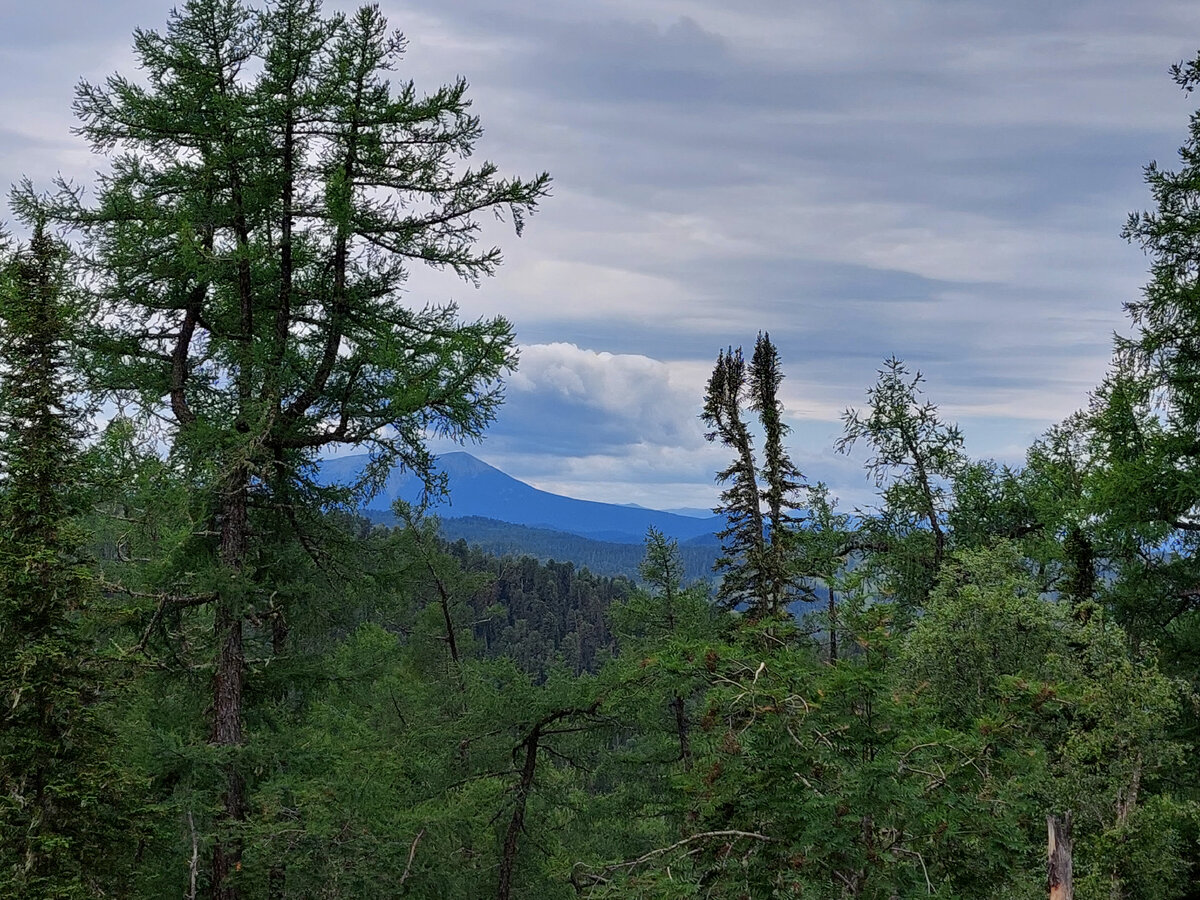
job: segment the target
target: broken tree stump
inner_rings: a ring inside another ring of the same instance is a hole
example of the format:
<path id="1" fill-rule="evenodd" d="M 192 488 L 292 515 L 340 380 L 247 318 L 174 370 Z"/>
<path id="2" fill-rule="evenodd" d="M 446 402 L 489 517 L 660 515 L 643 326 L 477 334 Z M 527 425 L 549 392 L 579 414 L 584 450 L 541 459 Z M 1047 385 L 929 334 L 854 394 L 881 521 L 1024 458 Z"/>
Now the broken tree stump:
<path id="1" fill-rule="evenodd" d="M 1048 883 L 1050 900 L 1073 900 L 1073 870 L 1071 833 L 1072 815 L 1068 810 L 1061 819 L 1054 815 L 1047 816 L 1048 838 Z"/>

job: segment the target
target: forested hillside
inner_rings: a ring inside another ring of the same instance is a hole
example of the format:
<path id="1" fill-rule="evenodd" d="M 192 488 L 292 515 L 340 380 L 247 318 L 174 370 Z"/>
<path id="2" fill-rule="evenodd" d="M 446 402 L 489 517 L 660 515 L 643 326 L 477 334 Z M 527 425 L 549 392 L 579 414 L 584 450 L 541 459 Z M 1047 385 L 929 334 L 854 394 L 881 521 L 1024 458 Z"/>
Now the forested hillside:
<path id="1" fill-rule="evenodd" d="M 510 524 L 489 519 L 467 517 L 441 520 L 441 531 L 450 540 L 462 540 L 495 556 L 531 556 L 543 561 L 568 561 L 599 574 L 614 576 L 621 575 L 636 581 L 644 554 L 644 545 L 596 541 L 561 532 Z M 699 580 L 711 580 L 713 565 L 720 552 L 719 544 L 714 540 L 695 540 L 682 543 L 679 549 L 683 579 L 688 582 Z"/>
<path id="2" fill-rule="evenodd" d="M 1042 435 L 1018 468 L 972 457 L 916 367 L 889 358 L 845 415 L 838 452 L 864 452 L 874 505 L 852 513 L 797 468 L 782 396 L 786 363 L 769 334 L 719 351 L 699 405 L 708 438 L 729 462 L 716 473 L 724 526 L 714 585 L 696 580 L 679 543 L 653 528 L 644 538 L 636 581 L 526 557 L 499 557 L 444 538 L 428 508 L 397 502 L 389 528 L 359 515 L 398 467 L 439 491 L 429 441 L 482 436 L 517 362 L 512 323 L 412 302 L 405 287 L 412 269 L 432 265 L 485 285 L 501 254 L 480 241 L 481 219 L 498 216 L 519 232 L 549 192 L 549 176 L 511 177 L 470 155 L 482 132 L 462 81 L 426 92 L 401 78 L 404 45 L 372 5 L 347 16 L 325 13 L 317 0 L 189 0 L 133 37 L 137 71 L 78 88 L 79 133 L 110 167 L 87 196 L 66 178 L 46 194 L 27 183 L 12 195 L 12 214 L 31 237 L 3 241 L 0 281 L 0 897 L 219 900 L 306 898 L 990 898 L 1200 898 L 1200 440 L 1200 116 L 1193 117 L 1178 171 L 1149 167 L 1150 210 L 1130 217 L 1125 233 L 1151 260 L 1149 283 L 1088 407 Z M 332 484 L 319 473 L 323 454 L 369 452 L 356 480 Z M 1047 870 L 1048 822 L 1073 865 Z M 1175 72 L 1188 92 L 1200 84 L 1200 60 Z"/>
<path id="3" fill-rule="evenodd" d="M 565 668 L 576 676 L 594 673 L 616 653 L 616 639 L 608 621 L 612 605 L 626 602 L 636 588 L 628 579 L 593 575 L 586 568 L 579 572 L 571 562 L 539 562 L 530 557 L 497 556 L 469 547 L 461 540 L 445 549 L 466 573 L 484 576 L 467 604 L 473 612 L 473 632 L 487 658 L 512 660 L 525 672 L 541 679 L 557 668 Z"/>

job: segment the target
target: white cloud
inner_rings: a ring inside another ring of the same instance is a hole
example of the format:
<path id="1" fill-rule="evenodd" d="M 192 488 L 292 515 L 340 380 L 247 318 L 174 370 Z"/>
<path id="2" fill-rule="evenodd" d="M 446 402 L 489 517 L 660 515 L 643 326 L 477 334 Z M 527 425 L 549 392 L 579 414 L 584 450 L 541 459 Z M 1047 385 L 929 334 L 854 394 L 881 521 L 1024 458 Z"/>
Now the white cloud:
<path id="1" fill-rule="evenodd" d="M 695 384 L 695 366 L 679 366 L 635 354 L 617 354 L 588 350 L 569 343 L 552 343 L 522 347 L 520 367 L 508 380 L 507 399 L 493 436 L 529 446 L 552 444 L 572 448 L 581 456 L 609 447 L 688 447 L 703 435 L 698 419 L 704 383 Z"/>

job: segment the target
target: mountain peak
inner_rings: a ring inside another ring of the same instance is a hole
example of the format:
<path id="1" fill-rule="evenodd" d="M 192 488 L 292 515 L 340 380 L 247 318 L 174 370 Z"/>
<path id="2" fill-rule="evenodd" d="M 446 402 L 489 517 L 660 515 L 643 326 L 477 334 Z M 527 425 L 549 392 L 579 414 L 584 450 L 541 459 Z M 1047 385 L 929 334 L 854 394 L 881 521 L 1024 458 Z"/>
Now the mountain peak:
<path id="1" fill-rule="evenodd" d="M 449 499 L 435 505 L 433 511 L 448 517 L 480 516 L 514 524 L 548 528 L 603 540 L 641 544 L 649 527 L 655 527 L 669 537 L 684 541 L 711 536 L 724 525 L 720 517 L 699 518 L 643 508 L 634 504 L 620 505 L 575 499 L 540 490 L 522 482 L 464 451 L 455 451 L 437 457 L 436 468 L 448 476 Z M 395 500 L 418 501 L 421 487 L 419 480 L 410 473 L 397 470 L 392 473 L 381 493 L 364 505 L 364 510 L 379 514 L 387 512 Z M 328 459 L 321 463 L 320 478 L 327 483 L 350 483 L 369 460 L 366 455 Z"/>
<path id="2" fill-rule="evenodd" d="M 451 476 L 455 474 L 476 475 L 486 472 L 495 472 L 503 474 L 500 470 L 481 460 L 466 451 L 455 451 L 437 456 L 437 469 Z"/>

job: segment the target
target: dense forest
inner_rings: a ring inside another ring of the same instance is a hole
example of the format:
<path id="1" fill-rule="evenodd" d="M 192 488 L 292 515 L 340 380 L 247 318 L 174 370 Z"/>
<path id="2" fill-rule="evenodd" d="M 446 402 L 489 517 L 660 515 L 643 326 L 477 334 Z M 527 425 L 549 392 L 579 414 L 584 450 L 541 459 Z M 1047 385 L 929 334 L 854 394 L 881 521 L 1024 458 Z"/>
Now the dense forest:
<path id="1" fill-rule="evenodd" d="M 472 516 L 441 519 L 441 532 L 449 541 L 462 541 L 496 556 L 532 556 L 542 561 L 569 560 L 598 574 L 622 576 L 635 581 L 640 580 L 639 570 L 644 554 L 643 545 L 596 540 L 560 531 L 513 524 L 485 518 Z M 713 563 L 720 554 L 720 546 L 716 539 L 693 538 L 678 545 L 683 581 L 688 582 L 713 579 Z"/>
<path id="2" fill-rule="evenodd" d="M 433 265 L 477 283 L 497 269 L 499 250 L 479 245 L 479 218 L 499 213 L 519 231 L 549 190 L 548 175 L 515 178 L 466 159 L 481 133 L 461 81 L 426 94 L 394 77 L 404 47 L 375 8 L 327 16 L 317 0 L 277 0 L 258 10 L 235 0 L 185 0 L 162 29 L 134 33 L 139 75 L 78 86 L 79 132 L 109 164 L 89 199 L 70 181 L 15 189 L 11 210 L 28 238 L 3 241 L 0 288 L 0 896 L 27 898 L 772 898 L 1046 897 L 1048 822 L 1074 869 L 1052 868 L 1050 889 L 1069 876 L 1076 898 L 1200 897 L 1200 776 L 1194 762 L 1200 714 L 1200 115 L 1192 119 L 1178 171 L 1147 167 L 1152 208 L 1130 216 L 1124 233 L 1152 262 L 1146 291 L 1128 305 L 1133 329 L 1085 408 L 1038 439 L 1019 468 L 971 458 L 912 367 L 892 358 L 845 419 L 839 451 L 865 450 L 876 506 L 851 513 L 793 465 L 780 393 L 784 364 L 768 334 L 720 352 L 701 401 L 709 439 L 728 450 L 716 585 L 690 578 L 676 543 L 649 532 L 636 581 L 450 544 L 420 507 L 396 506 L 397 527 L 374 526 L 355 512 L 397 465 L 438 484 L 427 440 L 482 436 L 516 360 L 513 327 L 504 317 L 464 322 L 453 306 L 408 306 L 400 290 L 411 267 Z M 350 445 L 373 454 L 360 484 L 332 488 L 314 477 L 319 456 Z M 1200 85 L 1200 60 L 1174 70 L 1183 89 Z"/>

